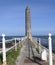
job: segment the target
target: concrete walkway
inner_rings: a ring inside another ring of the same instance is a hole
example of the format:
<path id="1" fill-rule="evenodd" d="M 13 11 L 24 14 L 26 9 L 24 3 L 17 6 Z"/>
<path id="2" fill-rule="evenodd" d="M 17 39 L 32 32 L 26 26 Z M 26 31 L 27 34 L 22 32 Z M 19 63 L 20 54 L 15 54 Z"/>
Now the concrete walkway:
<path id="1" fill-rule="evenodd" d="M 29 52 L 28 45 L 28 41 L 25 41 L 25 42 L 21 50 L 20 55 L 21 56 L 18 56 L 16 61 L 16 65 L 38 65 L 40 64 L 33 62 L 35 61 L 30 60 L 29 56 Z M 31 51 L 30 54 L 31 56 L 30 57 L 32 57 Z M 30 46 L 30 45 L 29 44 L 29 46 Z"/>
<path id="2" fill-rule="evenodd" d="M 49 64 L 43 61 L 41 61 L 41 60 L 38 55 L 38 54 L 34 49 L 33 47 L 32 49 L 32 42 L 29 40 L 27 40 L 25 41 L 20 53 L 20 56 L 18 56 L 16 61 L 16 65 L 47 65 Z M 33 50 L 34 50 L 34 51 L 33 52 Z"/>

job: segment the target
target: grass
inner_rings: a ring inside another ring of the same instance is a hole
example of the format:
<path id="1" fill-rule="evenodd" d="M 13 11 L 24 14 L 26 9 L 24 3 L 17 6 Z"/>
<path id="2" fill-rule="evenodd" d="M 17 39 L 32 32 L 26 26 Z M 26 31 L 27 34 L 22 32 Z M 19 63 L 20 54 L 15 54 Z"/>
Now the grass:
<path id="1" fill-rule="evenodd" d="M 2 54 L 0 54 L 0 65 L 2 65 Z"/>
<path id="2" fill-rule="evenodd" d="M 39 54 L 39 49 L 37 48 L 36 49 L 36 50 Z"/>
<path id="3" fill-rule="evenodd" d="M 55 64 L 55 60 L 53 60 L 53 64 Z"/>
<path id="4" fill-rule="evenodd" d="M 17 58 L 20 53 L 21 47 L 18 47 L 17 51 L 13 50 L 15 49 L 9 51 L 9 52 L 6 53 L 7 65 L 15 65 L 15 62 Z M 0 54 L 0 65 L 2 65 L 2 54 Z"/>

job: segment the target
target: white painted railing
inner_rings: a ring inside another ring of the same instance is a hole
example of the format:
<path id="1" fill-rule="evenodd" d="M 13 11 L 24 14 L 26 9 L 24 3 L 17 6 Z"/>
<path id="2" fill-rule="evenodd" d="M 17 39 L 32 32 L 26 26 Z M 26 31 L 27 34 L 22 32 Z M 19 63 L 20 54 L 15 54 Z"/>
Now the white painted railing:
<path id="1" fill-rule="evenodd" d="M 3 65 L 6 65 L 6 52 L 5 41 L 5 34 L 3 32 L 2 37 L 2 49 L 3 61 Z"/>
<path id="2" fill-rule="evenodd" d="M 49 39 L 48 37 L 49 45 L 48 43 L 49 51 L 49 65 L 53 65 L 52 56 L 52 40 L 51 36 L 52 36 L 49 32 Z"/>
<path id="3" fill-rule="evenodd" d="M 5 34 L 2 34 L 2 42 L 1 41 L 0 43 L 2 43 L 2 49 L 1 47 L 0 49 L 0 53 L 4 54 L 3 55 L 3 65 L 6 65 L 6 52 L 7 52 L 15 48 L 15 51 L 17 51 L 17 45 L 20 44 L 22 44 L 20 43 L 26 39 L 26 37 L 19 38 L 15 38 L 7 40 L 5 40 Z M 11 42 L 14 41 L 16 42 L 14 42 L 15 44 L 9 48 L 6 48 L 5 43 Z M 16 40 L 20 42 L 18 43 L 17 44 Z"/>
<path id="4" fill-rule="evenodd" d="M 15 38 L 7 40 L 5 40 L 5 35 L 3 35 L 3 38 L 1 39 L 3 39 L 1 43 L 0 41 L 1 44 L 2 42 L 3 47 L 3 49 L 0 49 L 0 53 L 3 53 L 3 65 L 7 65 L 6 64 L 6 52 L 7 52 L 12 49 L 15 48 L 16 52 L 17 50 L 17 45 L 24 41 L 26 38 L 27 40 L 27 37 L 19 38 Z M 52 45 L 51 34 L 49 34 L 48 42 L 49 46 L 49 50 L 43 46 L 41 44 L 41 39 L 39 37 L 39 39 L 35 39 L 33 38 L 37 44 L 37 41 L 39 44 L 39 53 L 41 53 L 42 48 L 47 50 L 49 53 L 49 65 L 53 65 L 52 58 L 52 47 L 51 43 Z M 7 42 L 10 42 L 14 40 L 15 41 L 15 45 L 13 45 L 13 46 L 9 48 L 5 48 L 5 45 L 3 45 Z M 16 40 L 19 40 L 19 43 L 16 42 Z M 38 41 L 39 40 L 39 43 Z M 5 52 L 4 53 L 4 51 L 5 51 Z M 4 63 L 5 61 L 5 64 Z"/>
<path id="5" fill-rule="evenodd" d="M 44 39 L 38 38 L 35 39 L 34 37 L 34 41 L 38 44 L 39 44 L 39 53 L 43 52 L 41 51 L 45 49 L 46 50 L 48 55 L 49 65 L 53 65 L 53 56 L 55 59 L 55 55 L 53 54 L 52 53 L 52 40 L 51 35 L 50 33 L 48 39 Z M 45 44 L 47 40 L 48 43 L 48 49 L 42 45 L 41 44 L 41 40 L 45 42 Z M 43 57 L 45 55 L 44 53 Z M 47 57 L 47 56 L 46 55 L 46 57 Z"/>

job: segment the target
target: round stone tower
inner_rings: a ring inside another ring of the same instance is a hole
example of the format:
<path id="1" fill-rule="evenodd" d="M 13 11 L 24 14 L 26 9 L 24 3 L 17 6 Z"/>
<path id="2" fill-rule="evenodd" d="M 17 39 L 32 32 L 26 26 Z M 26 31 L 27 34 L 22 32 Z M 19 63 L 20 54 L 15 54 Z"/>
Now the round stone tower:
<path id="1" fill-rule="evenodd" d="M 31 26 L 30 15 L 30 8 L 27 6 L 25 10 L 25 35 L 30 38 L 31 36 Z"/>

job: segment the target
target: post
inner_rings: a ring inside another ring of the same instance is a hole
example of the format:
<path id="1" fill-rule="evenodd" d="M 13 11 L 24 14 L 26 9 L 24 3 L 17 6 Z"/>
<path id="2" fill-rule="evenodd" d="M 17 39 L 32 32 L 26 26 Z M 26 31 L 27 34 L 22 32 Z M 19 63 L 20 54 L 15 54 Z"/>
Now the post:
<path id="1" fill-rule="evenodd" d="M 5 43 L 5 34 L 2 34 L 2 46 L 3 58 L 3 65 L 6 65 L 6 54 Z"/>
<path id="2" fill-rule="evenodd" d="M 15 51 L 17 51 L 17 49 L 16 38 L 15 39 Z"/>
<path id="3" fill-rule="evenodd" d="M 46 49 L 43 49 L 41 53 L 41 60 L 45 61 L 46 63 L 47 61 L 47 54 Z"/>
<path id="4" fill-rule="evenodd" d="M 20 40 L 19 42 L 19 48 L 20 46 Z"/>
<path id="5" fill-rule="evenodd" d="M 51 34 L 49 32 L 49 39 L 48 37 L 49 44 L 48 42 L 49 46 L 49 65 L 53 65 L 52 56 L 52 43 Z"/>
<path id="6" fill-rule="evenodd" d="M 39 53 L 41 53 L 41 39 L 39 37 Z"/>

